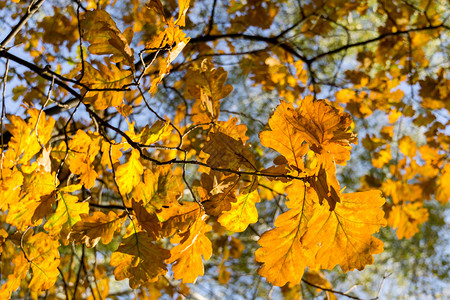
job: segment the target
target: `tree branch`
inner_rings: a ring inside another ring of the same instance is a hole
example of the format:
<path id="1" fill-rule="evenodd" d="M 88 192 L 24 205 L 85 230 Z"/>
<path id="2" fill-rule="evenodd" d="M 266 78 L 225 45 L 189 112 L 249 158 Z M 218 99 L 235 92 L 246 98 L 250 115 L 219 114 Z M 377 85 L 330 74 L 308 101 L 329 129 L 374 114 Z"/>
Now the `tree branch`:
<path id="1" fill-rule="evenodd" d="M 26 24 L 33 14 L 37 12 L 37 11 L 41 6 L 44 2 L 46 0 L 39 0 L 36 2 L 31 4 L 28 8 L 26 12 L 19 21 L 16 25 L 0 44 L 0 50 L 4 50 L 9 42 L 11 42 L 14 37 L 18 34 L 22 27 Z"/>

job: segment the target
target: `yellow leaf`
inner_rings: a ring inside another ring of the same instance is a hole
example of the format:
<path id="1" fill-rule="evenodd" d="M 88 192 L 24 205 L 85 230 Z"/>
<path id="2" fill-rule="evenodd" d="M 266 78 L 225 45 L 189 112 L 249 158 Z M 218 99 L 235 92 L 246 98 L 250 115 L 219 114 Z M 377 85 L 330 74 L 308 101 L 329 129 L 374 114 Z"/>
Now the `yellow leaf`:
<path id="1" fill-rule="evenodd" d="M 207 216 L 203 214 L 203 217 L 198 217 L 195 222 L 191 225 L 188 238 L 171 238 L 173 243 L 179 242 L 181 243 L 170 250 L 171 256 L 167 263 L 174 263 L 172 267 L 175 279 L 181 279 L 185 283 L 194 283 L 198 276 L 202 276 L 204 273 L 204 268 L 202 258 L 207 260 L 211 257 L 212 253 L 211 241 L 205 236 L 205 233 L 211 230 L 211 226 L 206 224 L 204 220 Z"/>
<path id="2" fill-rule="evenodd" d="M 256 223 L 258 220 L 258 213 L 256 208 L 255 203 L 260 202 L 260 198 L 258 193 L 256 189 L 251 192 L 247 193 L 243 193 L 238 196 L 236 202 L 231 204 L 231 209 L 222 213 L 219 218 L 218 221 L 221 225 L 227 228 L 228 230 L 236 232 L 242 232 L 247 228 L 249 224 Z"/>
<path id="3" fill-rule="evenodd" d="M 446 164 L 443 168 L 441 172 L 441 176 L 439 178 L 437 182 L 438 187 L 437 185 L 436 199 L 442 203 L 448 203 L 450 200 L 450 164 Z"/>
<path id="4" fill-rule="evenodd" d="M 84 243 L 87 247 L 91 248 L 96 246 L 98 242 L 102 239 L 102 243 L 106 245 L 110 243 L 113 237 L 114 233 L 120 229 L 124 221 L 124 218 L 111 211 L 107 215 L 101 212 L 94 212 L 92 216 L 86 215 L 81 215 L 81 220 L 76 223 L 72 228 L 67 239 L 74 240 L 79 243 Z"/>
<path id="5" fill-rule="evenodd" d="M 94 108 L 98 110 L 103 110 L 111 106 L 119 106 L 123 100 L 124 92 L 121 91 L 125 85 L 131 83 L 132 79 L 132 73 L 128 70 L 121 70 L 116 66 L 107 61 L 105 65 L 97 62 L 97 69 L 87 62 L 85 62 L 85 71 L 81 82 L 91 89 L 106 89 L 102 91 L 89 91 L 84 98 L 85 103 L 93 105 Z"/>
<path id="6" fill-rule="evenodd" d="M 141 180 L 135 187 L 132 194 L 134 199 L 138 201 L 142 201 L 144 207 L 150 211 L 161 210 L 163 205 L 170 206 L 179 198 L 183 191 L 184 186 L 180 183 L 180 178 L 174 175 L 172 169 L 169 167 L 158 166 L 152 170 L 146 169 L 143 174 L 143 183 Z"/>
<path id="7" fill-rule="evenodd" d="M 264 131 L 259 134 L 259 137 L 262 145 L 266 147 L 271 148 L 285 157 L 288 163 L 298 170 L 304 170 L 303 157 L 306 153 L 308 149 L 306 143 L 304 146 L 303 143 L 304 139 L 302 135 L 298 134 L 297 130 L 294 126 L 295 118 L 297 114 L 292 104 L 282 101 L 268 121 L 271 131 Z"/>
<path id="8" fill-rule="evenodd" d="M 65 187 L 58 191 L 58 204 L 57 208 L 55 212 L 48 220 L 44 225 L 44 229 L 48 231 L 51 236 L 58 236 L 61 232 L 65 233 L 70 231 L 70 230 L 77 222 L 81 220 L 81 214 L 89 214 L 89 202 L 78 202 L 78 197 L 68 193 L 81 189 L 81 185 L 73 185 L 71 186 Z"/>
<path id="9" fill-rule="evenodd" d="M 305 184 L 299 181 L 295 181 L 286 190 L 289 200 L 286 204 L 290 210 L 278 216 L 275 222 L 275 228 L 263 233 L 258 243 L 261 247 L 255 253 L 255 259 L 263 264 L 258 271 L 260 275 L 266 277 L 267 281 L 277 286 L 282 286 L 289 282 L 296 284 L 300 283 L 304 270 L 306 266 L 314 266 L 315 254 L 319 246 L 313 245 L 310 247 L 303 245 L 302 239 L 308 229 L 308 223 L 314 212 L 315 205 L 313 199 L 317 198 L 312 189 L 306 189 Z"/>
<path id="10" fill-rule="evenodd" d="M 309 229 L 304 238 L 304 244 L 308 247 L 320 246 L 316 256 L 316 264 L 321 268 L 331 270 L 335 265 L 339 264 L 342 270 L 345 272 L 355 269 L 362 270 L 367 265 L 373 263 L 373 254 L 381 253 L 383 250 L 383 243 L 371 235 L 377 232 L 381 226 L 385 226 L 384 212 L 380 208 L 385 202 L 380 191 L 374 190 L 363 192 L 346 194 L 342 194 L 341 203 L 337 204 L 335 210 L 331 212 L 328 209 L 327 205 L 317 207 L 313 217 L 309 220 L 308 225 Z"/>
<path id="11" fill-rule="evenodd" d="M 146 232 L 137 232 L 124 239 L 117 250 L 111 255 L 110 264 L 111 266 L 115 267 L 114 272 L 115 279 L 120 281 L 128 278 L 130 287 L 134 289 L 144 284 L 157 281 L 159 275 L 164 275 L 167 271 L 164 261 L 170 257 L 170 252 L 167 250 L 153 243 L 151 238 L 149 238 Z"/>
<path id="12" fill-rule="evenodd" d="M 208 174 L 204 173 L 201 176 L 201 181 L 197 187 L 197 191 L 200 197 L 200 200 L 207 214 L 210 215 L 219 216 L 224 211 L 229 211 L 231 208 L 231 203 L 236 201 L 235 190 L 238 182 L 238 177 L 235 175 L 226 176 L 221 172 L 212 171 Z"/>
<path id="13" fill-rule="evenodd" d="M 118 167 L 115 173 L 117 182 L 119 186 L 121 192 L 126 194 L 132 191 L 133 187 L 135 187 L 140 181 L 140 176 L 143 172 L 143 167 L 139 160 L 140 154 L 137 149 L 133 149 L 129 158 L 128 162 Z"/>
<path id="14" fill-rule="evenodd" d="M 397 237 L 400 239 L 404 238 L 409 239 L 415 235 L 419 230 L 419 225 L 427 221 L 429 215 L 427 209 L 423 207 L 423 203 L 416 202 L 414 203 L 406 203 L 399 205 L 394 205 L 389 213 L 388 220 L 388 225 L 393 227 L 396 231 Z"/>
<path id="15" fill-rule="evenodd" d="M 157 216 L 154 212 L 150 213 L 139 203 L 133 200 L 132 203 L 132 207 L 140 226 L 147 232 L 149 237 L 153 240 L 157 240 L 161 233 L 162 229 L 162 225 Z"/>
<path id="16" fill-rule="evenodd" d="M 94 186 L 98 175 L 94 169 L 93 162 L 100 149 L 99 143 L 100 139 L 97 135 L 87 133 L 79 129 L 76 134 L 72 138 L 69 142 L 69 147 L 70 151 L 68 163 L 70 171 L 80 176 L 80 180 L 81 184 L 84 184 L 86 188 L 90 188 Z"/>
<path id="17" fill-rule="evenodd" d="M 83 38 L 91 44 L 88 49 L 91 53 L 100 55 L 105 54 L 112 54 L 111 61 L 117 63 L 124 61 L 132 70 L 134 73 L 134 56 L 133 49 L 130 48 L 129 43 L 131 42 L 133 30 L 128 29 L 123 33 L 118 29 L 114 21 L 106 11 L 99 9 L 86 12 L 82 20 L 82 26 L 84 31 Z"/>
<path id="18" fill-rule="evenodd" d="M 209 134 L 210 140 L 207 142 L 202 150 L 206 153 L 210 155 L 207 161 L 207 164 L 212 167 L 219 167 L 237 170 L 245 166 L 247 169 L 256 170 L 256 166 L 254 156 L 247 147 L 243 145 L 242 141 L 236 140 L 221 132 L 211 133 Z"/>
<path id="19" fill-rule="evenodd" d="M 164 18 L 164 19 L 167 23 L 165 13 L 164 11 L 164 8 L 160 0 L 149 0 L 147 4 L 146 2 L 146 7 L 155 11 Z"/>
<path id="20" fill-rule="evenodd" d="M 29 234 L 22 235 L 21 241 L 22 251 L 12 260 L 15 266 L 14 270 L 14 274 L 9 275 L 7 281 L 2 287 L 0 291 L 0 296 L 4 299 L 9 299 L 11 292 L 15 291 L 19 286 L 22 279 L 24 279 L 31 267 L 31 280 L 28 285 L 28 288 L 33 292 L 39 293 L 48 289 L 54 285 L 59 274 L 58 267 L 60 263 L 58 250 L 59 242 L 54 240 L 45 233 L 41 232 L 35 235 Z"/>
<path id="21" fill-rule="evenodd" d="M 179 11 L 178 18 L 175 22 L 175 24 L 181 26 L 185 26 L 185 18 L 189 5 L 190 0 L 178 0 Z"/>
<path id="22" fill-rule="evenodd" d="M 150 145 L 169 137 L 172 128 L 169 121 L 164 122 L 158 119 L 149 129 L 147 125 L 141 133 L 141 143 L 145 145 Z"/>

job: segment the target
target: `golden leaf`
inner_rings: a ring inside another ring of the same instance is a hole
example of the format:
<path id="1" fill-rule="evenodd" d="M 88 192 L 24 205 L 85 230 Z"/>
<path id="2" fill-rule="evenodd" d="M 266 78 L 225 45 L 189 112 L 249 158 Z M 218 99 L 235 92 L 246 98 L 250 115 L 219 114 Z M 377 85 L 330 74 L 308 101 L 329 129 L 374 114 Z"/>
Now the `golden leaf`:
<path id="1" fill-rule="evenodd" d="M 106 11 L 99 9 L 86 12 L 82 20 L 82 26 L 84 30 L 83 38 L 91 44 L 88 49 L 91 53 L 100 55 L 105 54 L 112 54 L 111 61 L 117 63 L 124 61 L 132 70 L 134 73 L 134 56 L 133 49 L 130 48 L 129 43 L 131 43 L 133 32 L 131 28 L 126 29 L 123 33 L 118 29 L 114 21 Z"/>
<path id="2" fill-rule="evenodd" d="M 202 150 L 206 153 L 210 155 L 207 161 L 207 164 L 212 167 L 233 169 L 234 170 L 238 170 L 244 166 L 249 169 L 256 170 L 254 157 L 248 148 L 243 145 L 242 141 L 236 140 L 221 132 L 216 133 L 209 133 L 210 140 L 207 142 Z"/>
<path id="3" fill-rule="evenodd" d="M 149 237 L 153 240 L 157 240 L 161 233 L 162 229 L 162 225 L 157 216 L 154 212 L 150 213 L 139 203 L 133 200 L 132 203 L 132 207 L 140 226 L 147 232 Z"/>
<path id="4" fill-rule="evenodd" d="M 48 231 L 50 236 L 58 236 L 61 232 L 68 233 L 73 226 L 79 221 L 81 220 L 81 214 L 89 214 L 89 202 L 78 202 L 78 197 L 68 193 L 81 189 L 81 185 L 73 185 L 62 188 L 58 192 L 58 205 L 56 210 L 54 214 L 49 217 L 48 221 L 44 224 L 44 229 Z"/>
<path id="5" fill-rule="evenodd" d="M 140 175 L 144 172 L 143 167 L 139 160 L 140 154 L 137 149 L 133 149 L 129 158 L 128 162 L 118 167 L 115 173 L 117 182 L 121 192 L 126 194 L 131 192 L 134 187 L 137 186 L 140 181 Z"/>
<path id="6" fill-rule="evenodd" d="M 404 203 L 400 205 L 394 205 L 389 213 L 388 218 L 388 225 L 396 229 L 396 233 L 398 238 L 400 239 L 404 238 L 409 239 L 415 235 L 419 230 L 418 226 L 423 223 L 427 221 L 429 215 L 427 209 L 423 207 L 423 203 L 417 202 L 413 203 Z"/>
<path id="7" fill-rule="evenodd" d="M 255 203 L 260 202 L 260 198 L 258 193 L 256 189 L 252 191 L 247 193 L 242 193 L 237 197 L 237 201 L 231 204 L 231 209 L 222 213 L 218 219 L 218 222 L 229 230 L 236 232 L 242 232 L 247 228 L 249 224 L 256 223 L 258 220 L 258 213 L 256 208 Z"/>
<path id="8" fill-rule="evenodd" d="M 110 265 L 115 267 L 114 272 L 115 279 L 120 281 L 128 278 L 130 287 L 134 289 L 145 283 L 154 282 L 158 280 L 158 276 L 166 274 L 167 270 L 164 261 L 170 257 L 170 252 L 152 242 L 152 239 L 148 236 L 146 232 L 137 232 L 125 238 L 116 251 L 111 254 Z"/>
<path id="9" fill-rule="evenodd" d="M 207 260 L 211 257 L 212 253 L 211 241 L 205 236 L 205 233 L 211 230 L 211 226 L 206 224 L 204 220 L 207 216 L 203 214 L 203 217 L 198 217 L 195 222 L 190 226 L 188 238 L 178 235 L 170 240 L 174 243 L 180 243 L 170 250 L 171 256 L 167 263 L 174 263 L 172 267 L 175 279 L 181 279 L 185 283 L 194 283 L 198 276 L 202 276 L 204 273 L 204 268 L 202 258 Z"/>
<path id="10" fill-rule="evenodd" d="M 68 236 L 68 240 L 74 240 L 79 243 L 84 243 L 88 248 L 92 248 L 96 246 L 98 242 L 102 239 L 102 243 L 106 245 L 110 243 L 115 232 L 121 228 L 124 221 L 124 218 L 111 211 L 107 215 L 101 212 L 94 212 L 92 216 L 86 215 L 81 215 L 82 219 L 73 226 Z"/>
<path id="11" fill-rule="evenodd" d="M 342 194 L 341 199 L 341 203 L 338 203 L 334 211 L 329 211 L 327 205 L 320 206 L 315 208 L 316 211 L 308 223 L 308 231 L 304 238 L 303 243 L 308 247 L 320 246 L 316 258 L 316 264 L 322 268 L 331 270 L 335 265 L 339 264 L 342 270 L 345 272 L 355 269 L 362 270 L 367 265 L 373 263 L 373 254 L 381 253 L 383 250 L 383 243 L 371 235 L 379 231 L 379 227 L 387 225 L 384 217 L 384 213 L 380 208 L 385 202 L 380 191 L 374 190 L 347 194 Z"/>
<path id="12" fill-rule="evenodd" d="M 255 259 L 263 264 L 258 271 L 260 275 L 266 277 L 267 281 L 278 286 L 282 286 L 289 282 L 296 284 L 300 283 L 305 266 L 315 266 L 315 255 L 319 246 L 317 245 L 305 246 L 302 241 L 304 236 L 308 230 L 308 222 L 313 215 L 315 210 L 315 204 L 313 199 L 317 197 L 312 189 L 306 189 L 305 184 L 300 181 L 294 181 L 286 190 L 289 200 L 286 204 L 290 210 L 278 216 L 275 222 L 275 228 L 263 233 L 258 243 L 261 247 L 255 253 Z"/>
<path id="13" fill-rule="evenodd" d="M 220 215 L 223 211 L 227 211 L 231 209 L 231 203 L 236 201 L 235 191 L 238 179 L 236 175 L 231 175 L 227 176 L 220 172 L 212 171 L 208 174 L 202 172 L 201 178 L 201 182 L 198 182 L 197 191 L 200 196 L 200 200 L 207 214 L 216 216 Z"/>
<path id="14" fill-rule="evenodd" d="M 92 90 L 87 93 L 83 101 L 88 104 L 91 104 L 96 110 L 103 110 L 111 106 L 118 106 L 123 102 L 124 93 L 120 91 L 132 81 L 132 73 L 128 70 L 121 70 L 116 66 L 108 61 L 106 61 L 106 64 L 97 63 L 97 69 L 87 62 L 84 63 L 85 69 L 84 75 L 81 82 L 83 84 L 91 89 L 101 89 L 99 90 Z"/>
<path id="15" fill-rule="evenodd" d="M 304 137 L 298 133 L 297 129 L 294 127 L 295 117 L 297 114 L 292 104 L 282 101 L 268 121 L 271 131 L 264 131 L 259 134 L 259 137 L 262 145 L 266 147 L 271 148 L 285 157 L 288 163 L 293 166 L 297 170 L 304 170 L 303 157 L 308 151 L 307 144 L 303 145 Z"/>

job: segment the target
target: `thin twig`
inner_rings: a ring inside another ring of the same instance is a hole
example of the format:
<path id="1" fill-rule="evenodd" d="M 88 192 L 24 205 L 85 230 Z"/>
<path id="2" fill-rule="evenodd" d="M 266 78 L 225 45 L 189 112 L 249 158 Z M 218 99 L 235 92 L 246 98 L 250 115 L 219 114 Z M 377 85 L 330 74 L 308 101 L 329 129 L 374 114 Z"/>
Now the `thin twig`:
<path id="1" fill-rule="evenodd" d="M 19 21 L 13 28 L 0 44 L 0 50 L 4 50 L 9 43 L 10 43 L 32 16 L 41 6 L 44 2 L 46 0 L 40 0 L 30 5 L 25 13 Z"/>

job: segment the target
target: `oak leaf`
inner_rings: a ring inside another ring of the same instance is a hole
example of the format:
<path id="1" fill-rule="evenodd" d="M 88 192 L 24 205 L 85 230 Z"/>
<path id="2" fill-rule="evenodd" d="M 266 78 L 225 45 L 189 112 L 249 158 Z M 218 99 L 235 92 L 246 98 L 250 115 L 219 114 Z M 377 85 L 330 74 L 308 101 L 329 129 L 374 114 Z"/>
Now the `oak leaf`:
<path id="1" fill-rule="evenodd" d="M 143 181 L 140 181 L 134 188 L 132 194 L 135 200 L 139 202 L 142 202 L 144 207 L 150 211 L 161 210 L 163 206 L 171 206 L 179 198 L 183 191 L 183 186 L 180 181 L 179 177 L 175 176 L 171 168 L 160 166 L 153 169 L 145 169 L 143 176 Z"/>
<path id="2" fill-rule="evenodd" d="M 142 206 L 141 202 L 139 203 L 133 200 L 132 203 L 132 207 L 139 225 L 147 232 L 149 237 L 153 240 L 157 240 L 161 233 L 162 229 L 162 225 L 157 216 L 154 212 L 149 212 Z"/>
<path id="3" fill-rule="evenodd" d="M 142 165 L 139 160 L 140 154 L 137 149 L 133 149 L 129 158 L 128 162 L 118 167 L 115 173 L 117 182 L 121 192 L 126 194 L 130 193 L 135 186 L 137 186 L 140 181 L 140 176 L 144 170 Z"/>
<path id="4" fill-rule="evenodd" d="M 413 203 L 403 203 L 400 205 L 394 205 L 389 212 L 388 219 L 388 225 L 396 229 L 396 234 L 399 239 L 405 238 L 409 239 L 415 235 L 419 230 L 419 225 L 427 221 L 429 214 L 427 209 L 423 207 L 423 203 L 419 202 Z"/>
<path id="5" fill-rule="evenodd" d="M 58 267 L 60 263 L 60 258 L 58 250 L 59 242 L 49 237 L 46 233 L 41 232 L 34 235 L 30 234 L 24 234 L 21 239 L 22 252 L 21 252 L 12 260 L 15 266 L 14 273 L 9 275 L 8 280 L 0 289 L 0 295 L 3 298 L 8 299 L 13 291 L 14 291 L 19 287 L 21 280 L 25 278 L 29 270 L 31 269 L 31 280 L 28 285 L 28 288 L 33 292 L 39 293 L 48 289 L 54 285 L 56 280 L 59 275 Z"/>
<path id="6" fill-rule="evenodd" d="M 98 110 L 102 110 L 112 106 L 117 106 L 121 104 L 123 100 L 123 94 L 124 86 L 131 83 L 132 79 L 132 73 L 128 70 L 120 70 L 118 67 L 107 60 L 105 60 L 106 64 L 97 63 L 97 69 L 87 62 L 84 63 L 84 74 L 81 80 L 81 82 L 90 89 L 83 100 L 85 103 L 93 105 L 94 108 Z"/>
<path id="7" fill-rule="evenodd" d="M 121 228 L 125 218 L 111 211 L 107 215 L 102 212 L 96 211 L 92 216 L 88 215 L 81 215 L 81 220 L 76 223 L 72 228 L 68 236 L 68 240 L 75 240 L 76 242 L 85 244 L 88 248 L 92 248 L 96 246 L 98 242 L 102 239 L 102 243 L 106 245 L 110 243 L 115 232 Z"/>
<path id="8" fill-rule="evenodd" d="M 203 206 L 207 214 L 216 216 L 220 215 L 223 211 L 227 211 L 231 209 L 231 203 L 236 201 L 235 189 L 238 182 L 236 175 L 225 175 L 220 172 L 212 171 L 208 174 L 202 172 L 201 178 L 201 182 L 198 183 L 197 190 L 198 193 Z"/>
<path id="9" fill-rule="evenodd" d="M 81 220 L 81 214 L 89 214 L 89 202 L 78 202 L 78 197 L 70 194 L 68 194 L 75 191 L 81 189 L 81 185 L 72 185 L 63 188 L 58 191 L 58 205 L 54 214 L 50 216 L 44 226 L 44 229 L 48 231 L 50 236 L 57 236 L 61 233 L 69 233 L 71 228 L 79 221 Z"/>
<path id="10" fill-rule="evenodd" d="M 189 229 L 189 237 L 177 235 L 171 239 L 171 243 L 180 243 L 170 250 L 171 256 L 167 263 L 174 263 L 172 267 L 175 279 L 181 279 L 185 283 L 194 283 L 198 276 L 202 276 L 204 273 L 204 268 L 202 258 L 208 260 L 212 254 L 212 249 L 211 242 L 205 235 L 205 233 L 211 230 L 211 226 L 205 223 L 206 215 L 202 217 L 198 217 Z"/>
<path id="11" fill-rule="evenodd" d="M 89 134 L 79 129 L 76 134 L 72 138 L 69 142 L 69 149 L 70 149 L 68 165 L 71 172 L 80 176 L 80 180 L 81 184 L 84 184 L 86 188 L 90 188 L 95 185 L 95 180 L 97 179 L 98 175 L 94 169 L 94 165 L 93 163 L 96 156 L 100 149 L 100 139 L 97 135 L 93 134 Z"/>
<path id="12" fill-rule="evenodd" d="M 164 275 L 167 271 L 164 261 L 170 257 L 170 252 L 154 243 L 146 232 L 138 232 L 132 234 L 124 239 L 117 250 L 112 253 L 110 263 L 111 266 L 115 267 L 114 272 L 115 279 L 120 281 L 128 278 L 130 287 L 134 289 L 145 283 L 158 281 L 158 275 Z"/>
<path id="13" fill-rule="evenodd" d="M 386 202 L 377 189 L 363 192 L 344 194 L 341 197 L 341 203 L 337 204 L 334 211 L 329 211 L 327 205 L 316 207 L 315 212 L 308 223 L 308 231 L 303 241 L 308 247 L 319 246 L 320 248 L 317 253 L 315 263 L 322 268 L 332 270 L 338 263 L 344 272 L 355 269 L 362 270 L 367 265 L 373 263 L 373 254 L 381 253 L 383 250 L 383 243 L 371 235 L 379 231 L 379 227 L 387 225 L 384 216 L 384 212 L 379 208 Z"/>
<path id="14" fill-rule="evenodd" d="M 266 147 L 271 148 L 284 156 L 288 164 L 292 166 L 297 170 L 304 170 L 303 157 L 307 152 L 308 149 L 306 144 L 303 144 L 304 138 L 294 126 L 295 118 L 297 114 L 292 104 L 282 101 L 274 113 L 270 118 L 268 122 L 271 130 L 263 131 L 259 134 L 259 137 L 262 145 Z"/>
<path id="15" fill-rule="evenodd" d="M 223 212 L 218 219 L 218 222 L 229 230 L 236 232 L 242 232 L 247 228 L 249 224 L 256 223 L 258 220 L 258 213 L 256 208 L 255 203 L 260 202 L 260 198 L 258 193 L 256 189 L 254 191 L 241 193 L 237 198 L 237 202 L 231 203 L 231 209 Z"/>
<path id="16" fill-rule="evenodd" d="M 100 55 L 107 54 L 112 54 L 111 61 L 117 63 L 124 61 L 132 70 L 134 73 L 134 54 L 129 45 L 133 37 L 133 31 L 131 27 L 126 29 L 123 33 L 118 29 L 114 21 L 106 11 L 99 9 L 88 11 L 84 14 L 81 24 L 84 30 L 83 38 L 91 44 L 88 49 L 91 53 Z"/>
<path id="17" fill-rule="evenodd" d="M 210 140 L 207 142 L 202 150 L 206 153 L 210 155 L 207 161 L 207 164 L 212 167 L 221 168 L 219 167 L 230 169 L 237 170 L 244 166 L 249 169 L 254 170 L 256 169 L 254 156 L 247 147 L 243 145 L 242 141 L 233 139 L 233 138 L 221 132 L 211 133 L 209 134 Z"/>
<path id="18" fill-rule="evenodd" d="M 290 209 L 276 218 L 275 223 L 275 228 L 263 233 L 258 243 L 261 247 L 255 253 L 255 259 L 263 264 L 258 271 L 260 275 L 266 277 L 267 281 L 278 286 L 282 286 L 289 282 L 296 284 L 300 283 L 305 267 L 315 265 L 315 255 L 318 249 L 319 245 L 313 245 L 307 246 L 303 244 L 303 238 L 309 228 L 308 224 L 315 212 L 316 206 L 314 199 L 318 199 L 315 193 L 312 189 L 307 189 L 306 185 L 300 181 L 294 181 L 286 190 L 287 196 L 289 200 L 286 204 Z"/>

